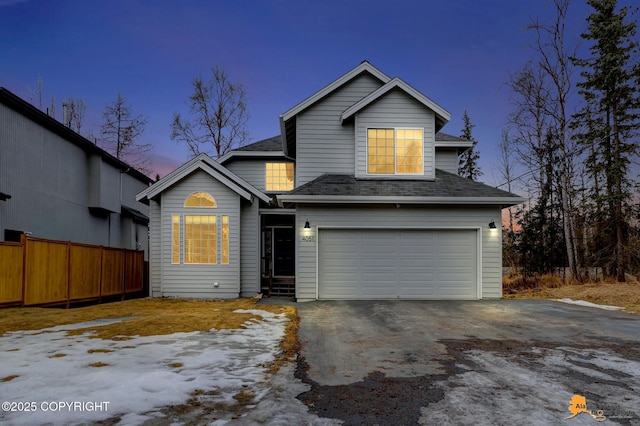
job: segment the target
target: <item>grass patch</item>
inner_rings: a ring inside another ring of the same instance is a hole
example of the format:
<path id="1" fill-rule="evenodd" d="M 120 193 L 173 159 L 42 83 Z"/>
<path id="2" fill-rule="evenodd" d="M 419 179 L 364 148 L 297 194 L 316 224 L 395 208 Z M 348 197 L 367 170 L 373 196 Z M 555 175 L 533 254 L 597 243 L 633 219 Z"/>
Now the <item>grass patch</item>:
<path id="1" fill-rule="evenodd" d="M 18 375 L 10 375 L 0 379 L 0 382 L 7 382 L 11 381 L 16 378 L 20 376 Z"/>
<path id="2" fill-rule="evenodd" d="M 65 357 L 68 355 L 63 353 L 58 353 L 56 354 L 55 354 L 49 357 L 50 358 L 60 358 Z"/>
<path id="3" fill-rule="evenodd" d="M 0 309 L 0 336 L 12 331 L 33 330 L 68 324 L 73 324 L 101 319 L 124 318 L 124 320 L 111 324 L 66 331 L 68 335 L 80 335 L 86 333 L 91 333 L 90 337 L 120 341 L 125 341 L 135 336 L 165 335 L 180 332 L 188 332 L 244 328 L 247 321 L 257 321 L 262 319 L 260 315 L 234 312 L 238 310 L 261 310 L 277 314 L 284 314 L 289 320 L 285 327 L 285 334 L 280 343 L 281 352 L 268 367 L 268 373 L 275 373 L 285 362 L 294 359 L 299 350 L 298 334 L 299 322 L 297 311 L 294 307 L 274 305 L 256 305 L 259 299 L 251 298 L 217 301 L 157 298 L 147 298 L 71 309 L 49 308 L 14 308 Z M 108 349 L 91 349 L 87 353 L 100 353 L 113 352 Z M 181 368 L 183 363 L 172 363 L 171 368 Z"/>
<path id="4" fill-rule="evenodd" d="M 90 349 L 87 351 L 89 354 L 98 353 L 107 353 L 114 352 L 114 350 L 106 349 Z"/>
<path id="5" fill-rule="evenodd" d="M 180 332 L 208 331 L 212 329 L 236 329 L 243 328 L 243 323 L 252 319 L 261 319 L 258 315 L 243 313 L 234 313 L 235 309 L 254 309 L 258 299 L 242 299 L 219 301 L 205 301 L 155 298 L 151 299 L 138 299 L 71 309 L 47 308 L 14 308 L 0 309 L 0 336 L 10 331 L 35 330 L 61 325 L 72 324 L 100 319 L 126 317 L 133 317 L 113 324 L 89 327 L 82 329 L 67 331 L 68 335 L 79 335 L 89 332 L 93 333 L 92 337 L 115 340 L 126 340 L 131 336 L 165 335 Z M 278 307 L 262 306 L 258 309 L 276 312 Z"/>
<path id="6" fill-rule="evenodd" d="M 249 392 L 245 392 L 244 390 L 233 396 L 233 397 L 238 403 L 241 406 L 251 405 L 254 402 L 255 394 Z"/>
<path id="7" fill-rule="evenodd" d="M 627 312 L 640 315 L 640 285 L 636 282 L 628 282 L 622 283 L 615 281 L 588 282 L 584 283 L 566 282 L 561 275 L 547 275 L 524 278 L 518 275 L 503 276 L 503 298 L 508 299 L 558 299 L 569 298 L 575 300 L 581 300 L 602 305 L 609 305 L 622 307 Z"/>
<path id="8" fill-rule="evenodd" d="M 109 366 L 109 364 L 101 362 L 97 362 L 89 364 L 90 367 L 94 367 L 98 368 L 102 367 Z"/>

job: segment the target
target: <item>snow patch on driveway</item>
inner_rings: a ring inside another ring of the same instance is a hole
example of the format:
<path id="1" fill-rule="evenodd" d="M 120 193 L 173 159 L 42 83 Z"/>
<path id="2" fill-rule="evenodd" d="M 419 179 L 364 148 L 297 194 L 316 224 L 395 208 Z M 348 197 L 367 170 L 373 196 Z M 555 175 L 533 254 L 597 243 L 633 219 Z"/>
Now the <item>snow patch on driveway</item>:
<path id="1" fill-rule="evenodd" d="M 505 424 L 538 424 L 542 425 L 567 423 L 571 425 L 594 424 L 594 419 L 585 413 L 570 420 L 563 420 L 572 414 L 568 409 L 571 397 L 575 394 L 587 395 L 588 409 L 594 411 L 604 408 L 604 415 L 609 417 L 609 424 L 616 424 L 615 417 L 621 413 L 631 414 L 637 422 L 640 418 L 640 366 L 638 361 L 624 359 L 607 349 L 582 349 L 567 347 L 552 348 L 533 348 L 529 357 L 519 353 L 495 353 L 475 350 L 465 353 L 464 359 L 473 365 L 473 371 L 462 372 L 436 384 L 444 391 L 445 399 L 421 409 L 420 423 L 446 425 Z M 462 363 L 460 371 L 467 371 L 470 367 Z"/>
<path id="2" fill-rule="evenodd" d="M 581 300 L 573 300 L 569 298 L 565 298 L 561 299 L 555 299 L 556 301 L 564 303 L 600 309 L 613 311 L 622 309 L 624 308 L 616 306 L 608 305 L 601 305 Z"/>

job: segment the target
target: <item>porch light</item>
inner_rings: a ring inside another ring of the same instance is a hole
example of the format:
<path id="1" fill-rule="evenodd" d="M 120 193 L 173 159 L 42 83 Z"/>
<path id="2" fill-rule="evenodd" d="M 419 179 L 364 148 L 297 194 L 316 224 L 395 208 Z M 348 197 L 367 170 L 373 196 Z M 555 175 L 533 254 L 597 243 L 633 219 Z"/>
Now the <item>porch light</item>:
<path id="1" fill-rule="evenodd" d="M 495 229 L 497 228 L 495 223 L 494 220 L 491 220 L 488 225 L 489 227 L 489 229 Z"/>
<path id="2" fill-rule="evenodd" d="M 304 226 L 304 229 L 310 229 L 310 224 L 308 220 L 309 219 L 307 219 Z"/>

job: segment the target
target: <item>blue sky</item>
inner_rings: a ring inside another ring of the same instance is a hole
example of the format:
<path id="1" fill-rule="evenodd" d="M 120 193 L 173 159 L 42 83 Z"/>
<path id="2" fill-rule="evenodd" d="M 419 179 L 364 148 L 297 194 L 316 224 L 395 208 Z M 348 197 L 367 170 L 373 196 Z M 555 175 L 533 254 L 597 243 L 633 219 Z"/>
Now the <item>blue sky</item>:
<path id="1" fill-rule="evenodd" d="M 532 18 L 548 19 L 553 14 L 549 0 L 537 0 L 364 1 L 240 0 L 217 1 L 85 0 L 0 0 L 0 85 L 28 100 L 30 88 L 41 78 L 45 102 L 54 97 L 59 105 L 65 97 L 82 98 L 87 106 L 84 128 L 97 132 L 104 107 L 122 93 L 135 111 L 148 117 L 147 129 L 140 141 L 154 144 L 154 167 L 162 176 L 189 158 L 187 147 L 170 139 L 170 125 L 174 112 L 187 112 L 186 101 L 191 92 L 191 80 L 198 74 L 205 75 L 213 66 L 222 65 L 232 79 L 245 85 L 251 117 L 248 126 L 252 142 L 279 134 L 278 115 L 365 60 L 391 76 L 400 77 L 449 111 L 453 118 L 443 131 L 458 136 L 462 128 L 461 117 L 465 109 L 476 126 L 473 133 L 478 142 L 485 182 L 495 185 L 502 183 L 497 173 L 497 147 L 509 113 L 509 92 L 503 83 L 532 56 L 528 45 L 533 35 L 524 29 Z M 577 41 L 589 11 L 584 0 L 574 0 L 569 13 L 568 36 Z"/>

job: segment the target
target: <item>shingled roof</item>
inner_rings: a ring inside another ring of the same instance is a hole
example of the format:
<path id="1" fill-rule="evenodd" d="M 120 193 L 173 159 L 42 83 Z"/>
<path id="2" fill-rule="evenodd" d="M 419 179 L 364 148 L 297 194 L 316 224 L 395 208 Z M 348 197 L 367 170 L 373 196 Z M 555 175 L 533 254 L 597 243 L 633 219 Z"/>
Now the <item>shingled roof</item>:
<path id="1" fill-rule="evenodd" d="M 322 202 L 321 200 L 336 202 L 342 200 L 356 202 L 402 202 L 445 204 L 449 203 L 482 204 L 499 204 L 506 207 L 524 201 L 521 197 L 506 191 L 450 173 L 437 169 L 435 181 L 423 180 L 411 180 L 357 179 L 352 175 L 342 175 L 326 174 L 286 194 L 277 196 L 279 200 L 290 202 Z"/>
<path id="2" fill-rule="evenodd" d="M 244 146 L 238 148 L 234 151 L 282 151 L 282 142 L 281 137 L 282 136 L 279 135 L 266 139 Z"/>
<path id="3" fill-rule="evenodd" d="M 454 136 L 441 132 L 437 132 L 435 135 L 435 141 L 459 142 L 464 142 L 466 143 L 473 142 L 459 137 Z"/>

